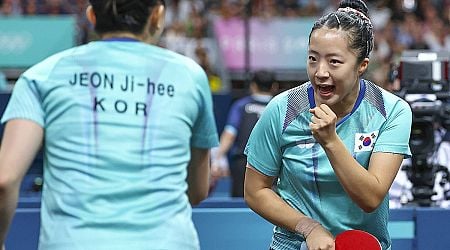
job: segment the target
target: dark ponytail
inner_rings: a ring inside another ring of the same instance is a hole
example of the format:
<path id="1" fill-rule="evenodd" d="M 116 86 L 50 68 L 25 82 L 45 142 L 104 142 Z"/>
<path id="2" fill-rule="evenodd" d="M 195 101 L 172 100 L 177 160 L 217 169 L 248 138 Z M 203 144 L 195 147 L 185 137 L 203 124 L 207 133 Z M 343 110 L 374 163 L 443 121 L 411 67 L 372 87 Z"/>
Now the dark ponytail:
<path id="1" fill-rule="evenodd" d="M 369 17 L 369 13 L 367 5 L 361 0 L 344 0 L 339 4 L 339 9 L 334 12 L 324 15 L 317 21 L 315 23 L 311 31 L 311 33 L 315 30 L 324 27 L 332 29 L 338 29 L 349 32 L 347 36 L 349 43 L 349 47 L 357 53 L 358 62 L 362 62 L 365 58 L 369 58 L 370 52 L 372 51 L 374 42 L 373 27 Z"/>
<path id="2" fill-rule="evenodd" d="M 152 8 L 159 4 L 164 4 L 164 0 L 89 0 L 92 6 L 96 16 L 96 21 L 95 30 L 98 34 L 102 34 L 110 32 L 130 32 L 134 34 L 140 34 L 143 32 Z"/>

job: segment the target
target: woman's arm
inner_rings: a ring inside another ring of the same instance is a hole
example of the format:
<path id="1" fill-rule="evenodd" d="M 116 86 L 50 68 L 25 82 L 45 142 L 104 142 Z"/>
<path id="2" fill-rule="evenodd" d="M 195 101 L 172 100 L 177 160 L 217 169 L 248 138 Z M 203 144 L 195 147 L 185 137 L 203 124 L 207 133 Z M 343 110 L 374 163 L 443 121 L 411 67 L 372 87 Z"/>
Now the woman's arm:
<path id="1" fill-rule="evenodd" d="M 306 216 L 293 208 L 276 194 L 272 189 L 275 178 L 276 177 L 266 176 L 260 173 L 249 164 L 247 164 L 244 185 L 244 197 L 249 207 L 258 214 L 273 224 L 284 228 L 290 231 L 301 234 L 307 239 L 308 247 L 311 249 L 334 249 L 334 238 L 329 231 L 324 228 L 316 221 Z"/>
<path id="2" fill-rule="evenodd" d="M 403 159 L 403 155 L 390 153 L 377 152 L 372 154 L 369 165 L 368 170 L 362 167 L 350 154 L 341 140 L 337 140 L 328 144 L 324 149 L 337 177 L 345 190 L 354 202 L 366 212 L 372 212 L 379 206 L 387 194 L 401 165 Z"/>
<path id="3" fill-rule="evenodd" d="M 236 138 L 236 135 L 230 131 L 229 131 L 225 128 L 221 135 L 220 140 L 219 146 L 216 151 L 212 154 L 211 165 L 211 175 L 214 180 L 216 180 L 222 177 L 227 176 L 229 175 L 229 171 L 228 169 L 224 167 L 222 163 L 224 158 L 226 159 L 227 155 L 233 144 Z"/>
<path id="4" fill-rule="evenodd" d="M 311 131 L 313 135 L 325 151 L 337 177 L 345 190 L 354 202 L 366 212 L 372 212 L 379 206 L 387 194 L 395 177 L 398 172 L 404 155 L 389 153 L 377 152 L 372 154 L 368 168 L 367 170 L 357 162 L 352 156 L 336 132 L 336 124 L 337 118 L 333 111 L 326 105 L 322 104 L 320 106 L 310 110 L 313 115 L 310 125 Z"/>
<path id="5" fill-rule="evenodd" d="M 16 119 L 7 122 L 4 133 L 0 150 L 0 247 L 4 244 L 7 232 L 16 208 L 19 193 L 20 185 L 25 174 L 34 159 L 42 144 L 43 136 L 43 128 L 30 120 Z"/>
<path id="6" fill-rule="evenodd" d="M 191 148 L 191 159 L 188 165 L 188 174 L 187 178 L 188 186 L 187 195 L 188 193 L 189 200 L 192 205 L 197 205 L 208 196 L 209 185 L 210 157 L 210 149 Z"/>

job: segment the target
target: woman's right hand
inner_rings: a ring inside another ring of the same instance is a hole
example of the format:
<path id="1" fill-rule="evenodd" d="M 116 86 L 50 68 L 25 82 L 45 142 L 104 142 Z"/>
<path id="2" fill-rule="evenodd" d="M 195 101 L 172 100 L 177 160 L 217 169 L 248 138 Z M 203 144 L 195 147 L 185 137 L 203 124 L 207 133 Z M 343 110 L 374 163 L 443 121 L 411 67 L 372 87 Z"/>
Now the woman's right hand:
<path id="1" fill-rule="evenodd" d="M 335 250 L 335 239 L 333 235 L 327 230 L 322 226 L 320 225 L 313 229 L 306 239 L 307 247 L 308 245 L 308 250 Z"/>

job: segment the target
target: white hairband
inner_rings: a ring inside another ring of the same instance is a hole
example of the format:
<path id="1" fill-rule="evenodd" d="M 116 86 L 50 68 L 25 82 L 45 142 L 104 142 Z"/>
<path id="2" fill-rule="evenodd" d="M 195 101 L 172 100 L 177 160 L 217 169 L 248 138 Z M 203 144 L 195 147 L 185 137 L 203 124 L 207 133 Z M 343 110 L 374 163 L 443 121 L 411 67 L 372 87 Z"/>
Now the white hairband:
<path id="1" fill-rule="evenodd" d="M 336 11 L 347 12 L 352 12 L 366 20 L 371 24 L 371 20 L 363 13 L 355 9 L 348 7 L 344 7 L 346 8 L 340 8 Z"/>

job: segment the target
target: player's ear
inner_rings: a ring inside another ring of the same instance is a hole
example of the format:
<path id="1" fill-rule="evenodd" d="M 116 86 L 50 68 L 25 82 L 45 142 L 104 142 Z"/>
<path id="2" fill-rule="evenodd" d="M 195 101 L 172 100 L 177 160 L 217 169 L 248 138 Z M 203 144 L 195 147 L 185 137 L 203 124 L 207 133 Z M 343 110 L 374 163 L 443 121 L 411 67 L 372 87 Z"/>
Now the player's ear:
<path id="1" fill-rule="evenodd" d="M 369 63 L 369 58 L 365 58 L 360 64 L 358 70 L 358 75 L 360 76 L 367 70 Z"/>
<path id="2" fill-rule="evenodd" d="M 92 5 L 89 5 L 86 10 L 86 16 L 89 22 L 94 26 L 96 25 L 96 16 L 94 11 Z"/>
<path id="3" fill-rule="evenodd" d="M 149 17 L 149 30 L 150 36 L 151 36 L 157 39 L 161 34 L 163 30 L 165 23 L 165 8 L 163 4 L 159 4 L 153 8 Z"/>

